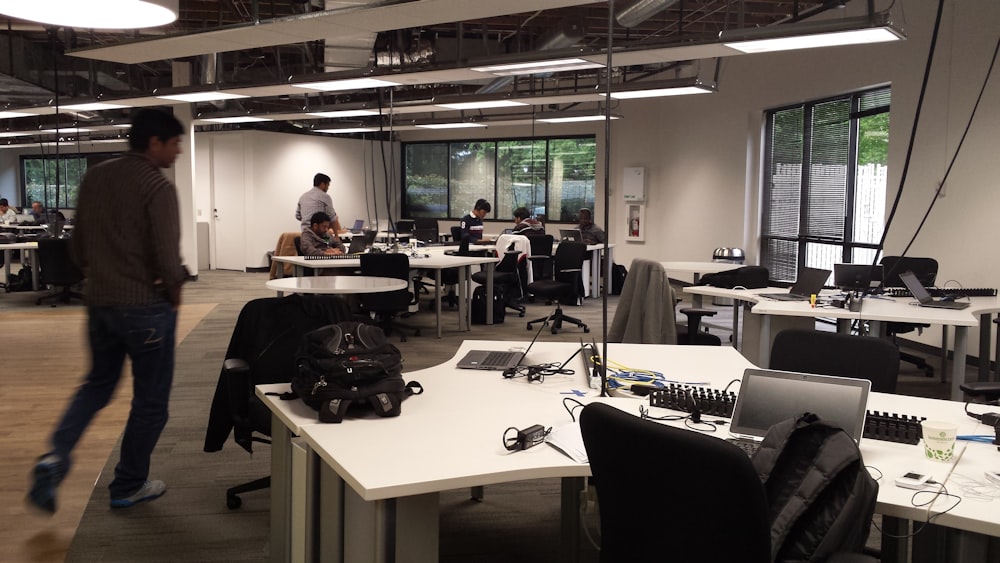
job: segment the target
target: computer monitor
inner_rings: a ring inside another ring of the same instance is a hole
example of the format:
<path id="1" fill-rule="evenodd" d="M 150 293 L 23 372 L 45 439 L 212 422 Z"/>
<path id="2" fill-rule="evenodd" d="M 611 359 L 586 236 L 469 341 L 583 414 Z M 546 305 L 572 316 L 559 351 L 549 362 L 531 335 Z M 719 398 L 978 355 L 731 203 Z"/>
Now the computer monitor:
<path id="1" fill-rule="evenodd" d="M 848 291 L 861 291 L 869 289 L 880 284 L 883 278 L 883 269 L 882 265 L 861 264 L 834 264 L 834 285 L 843 290 Z"/>

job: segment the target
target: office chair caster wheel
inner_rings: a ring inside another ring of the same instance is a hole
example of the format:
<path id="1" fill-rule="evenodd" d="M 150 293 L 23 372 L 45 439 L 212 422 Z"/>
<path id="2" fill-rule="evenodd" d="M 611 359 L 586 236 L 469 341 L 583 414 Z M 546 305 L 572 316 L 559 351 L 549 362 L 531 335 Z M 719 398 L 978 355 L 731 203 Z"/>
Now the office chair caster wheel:
<path id="1" fill-rule="evenodd" d="M 226 504 L 230 510 L 234 510 L 240 508 L 242 504 L 241 498 L 235 495 L 227 495 Z"/>
<path id="2" fill-rule="evenodd" d="M 585 326 L 583 327 L 584 333 L 589 333 L 590 331 L 589 327 Z"/>
<path id="3" fill-rule="evenodd" d="M 524 317 L 525 316 L 525 312 L 524 311 L 520 311 L 518 316 L 520 317 Z"/>
<path id="4" fill-rule="evenodd" d="M 527 330 L 531 330 L 532 328 L 532 327 L 531 323 L 528 323 L 527 326 Z"/>

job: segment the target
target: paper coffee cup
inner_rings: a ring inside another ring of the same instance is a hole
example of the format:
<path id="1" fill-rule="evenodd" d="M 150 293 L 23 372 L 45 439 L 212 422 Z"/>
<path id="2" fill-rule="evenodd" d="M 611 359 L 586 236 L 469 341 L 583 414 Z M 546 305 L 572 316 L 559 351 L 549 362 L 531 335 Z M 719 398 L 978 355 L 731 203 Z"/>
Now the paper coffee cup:
<path id="1" fill-rule="evenodd" d="M 948 462 L 952 460 L 954 453 L 957 431 L 957 425 L 953 423 L 942 421 L 922 421 L 922 428 L 925 456 L 936 461 Z"/>

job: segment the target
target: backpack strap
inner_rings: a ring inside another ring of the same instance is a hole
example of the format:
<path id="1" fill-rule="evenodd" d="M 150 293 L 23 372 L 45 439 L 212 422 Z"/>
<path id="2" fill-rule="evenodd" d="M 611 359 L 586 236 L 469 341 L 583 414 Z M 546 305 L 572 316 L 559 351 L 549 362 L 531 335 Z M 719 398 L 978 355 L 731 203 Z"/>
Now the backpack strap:
<path id="1" fill-rule="evenodd" d="M 319 410 L 319 418 L 320 422 L 341 423 L 351 403 L 351 399 L 332 399 L 324 402 Z"/>

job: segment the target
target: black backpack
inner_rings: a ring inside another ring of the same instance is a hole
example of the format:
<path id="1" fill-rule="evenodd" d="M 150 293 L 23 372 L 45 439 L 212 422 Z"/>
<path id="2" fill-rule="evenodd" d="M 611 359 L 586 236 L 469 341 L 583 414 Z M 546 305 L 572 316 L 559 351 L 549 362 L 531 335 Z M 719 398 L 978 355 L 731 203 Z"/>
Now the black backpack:
<path id="1" fill-rule="evenodd" d="M 620 295 L 624 286 L 627 275 L 627 268 L 623 265 L 613 263 L 611 271 L 611 295 Z"/>
<path id="2" fill-rule="evenodd" d="M 751 460 L 764 485 L 770 509 L 772 555 L 776 562 L 804 562 L 823 561 L 836 552 L 861 552 L 866 542 L 878 492 L 878 485 L 865 468 L 860 451 L 854 441 L 843 429 L 823 422 L 814 414 L 806 413 L 800 417 L 786 420 L 771 427 Z"/>
<path id="3" fill-rule="evenodd" d="M 28 268 L 23 268 L 17 272 L 11 273 L 6 284 L 6 292 L 19 292 L 32 290 L 32 271 Z"/>
<path id="4" fill-rule="evenodd" d="M 769 287 L 769 271 L 766 267 L 760 266 L 743 266 L 715 273 L 704 274 L 700 279 L 697 285 L 707 285 L 715 287 L 732 289 L 738 287 L 749 289 Z"/>
<path id="5" fill-rule="evenodd" d="M 298 369 L 291 381 L 292 395 L 300 398 L 308 405 L 319 411 L 319 421 L 341 423 L 348 408 L 355 402 L 370 404 L 378 416 L 387 417 L 398 416 L 401 412 L 401 403 L 406 396 L 423 392 L 416 381 L 405 385 L 401 374 L 402 362 L 400 351 L 387 340 L 381 328 L 357 322 L 343 322 L 322 327 L 305 334 L 296 359 Z"/>
<path id="6" fill-rule="evenodd" d="M 487 310 L 487 305 L 486 290 L 485 286 L 479 285 L 474 289 L 471 305 L 471 320 L 473 324 L 486 324 Z M 494 284 L 493 317 L 493 324 L 500 324 L 504 323 L 505 317 L 505 304 L 504 289 L 498 284 Z"/>

